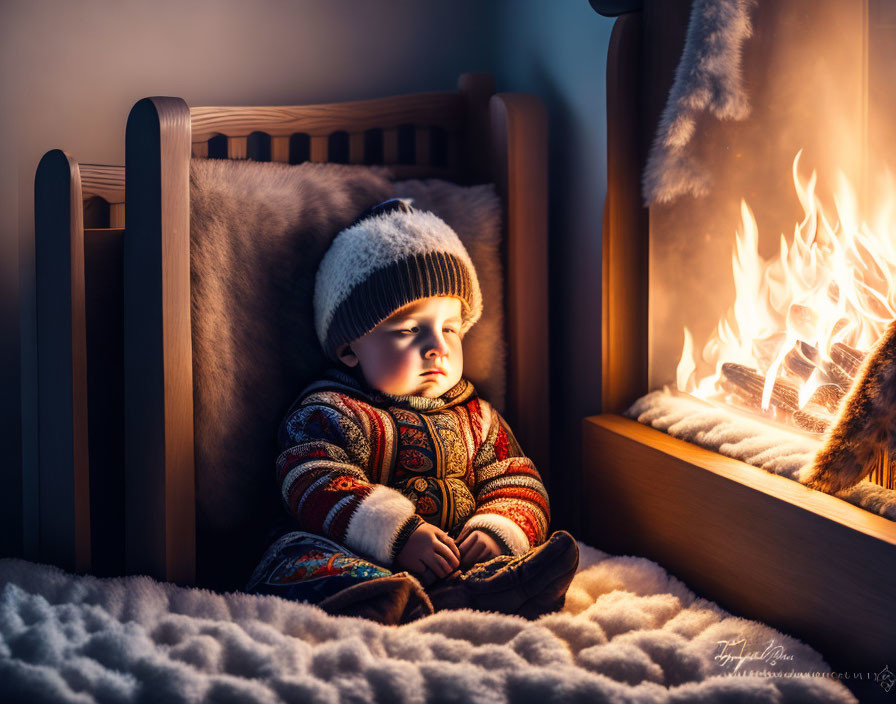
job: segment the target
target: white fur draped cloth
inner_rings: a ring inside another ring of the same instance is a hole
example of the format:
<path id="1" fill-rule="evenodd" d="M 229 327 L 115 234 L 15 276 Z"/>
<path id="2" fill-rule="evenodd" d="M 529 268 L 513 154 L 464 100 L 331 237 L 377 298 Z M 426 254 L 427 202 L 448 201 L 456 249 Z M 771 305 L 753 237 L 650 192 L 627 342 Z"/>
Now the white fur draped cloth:
<path id="1" fill-rule="evenodd" d="M 742 84 L 741 59 L 743 42 L 752 35 L 750 11 L 756 0 L 693 0 L 683 52 L 676 70 L 674 80 L 645 169 L 642 186 L 646 205 L 668 202 L 688 192 L 696 197 L 705 195 L 709 188 L 707 172 L 694 155 L 692 141 L 699 117 L 707 113 L 719 119 L 744 120 L 750 113 L 749 101 Z"/>
<path id="2" fill-rule="evenodd" d="M 357 618 L 329 616 L 315 606 L 271 597 L 183 588 L 142 577 L 105 579 L 67 574 L 56 568 L 17 560 L 0 560 L 0 700 L 20 702 L 294 702 L 332 704 L 342 701 L 411 703 L 434 702 L 652 702 L 856 702 L 855 698 L 840 682 L 822 675 L 830 669 L 815 650 L 758 622 L 737 618 L 695 595 L 656 564 L 640 557 L 615 557 L 580 544 L 581 563 L 562 612 L 530 622 L 516 616 L 448 610 L 404 626 L 388 627 Z"/>

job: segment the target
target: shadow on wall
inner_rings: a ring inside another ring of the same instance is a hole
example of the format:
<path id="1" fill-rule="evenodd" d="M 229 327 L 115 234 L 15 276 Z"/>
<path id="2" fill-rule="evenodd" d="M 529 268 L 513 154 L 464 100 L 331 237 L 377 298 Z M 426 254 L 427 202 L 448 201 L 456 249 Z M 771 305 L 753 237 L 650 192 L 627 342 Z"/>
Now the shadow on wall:
<path id="1" fill-rule="evenodd" d="M 599 17 L 584 0 L 579 4 L 546 6 L 539 3 L 514 3 L 515 10 L 506 27 L 498 77 L 501 89 L 537 93 L 547 107 L 549 126 L 549 227 L 552 405 L 552 467 L 565 467 L 551 472 L 550 490 L 554 528 L 578 529 L 581 510 L 579 506 L 581 419 L 600 411 L 601 220 L 606 189 L 606 135 L 605 74 L 606 56 L 613 20 Z"/>

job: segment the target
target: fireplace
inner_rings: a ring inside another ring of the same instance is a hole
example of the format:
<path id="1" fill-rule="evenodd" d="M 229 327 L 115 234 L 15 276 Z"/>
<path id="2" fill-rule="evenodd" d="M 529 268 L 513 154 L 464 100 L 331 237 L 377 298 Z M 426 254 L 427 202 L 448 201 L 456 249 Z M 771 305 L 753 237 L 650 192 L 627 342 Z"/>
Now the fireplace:
<path id="1" fill-rule="evenodd" d="M 802 431 L 809 450 L 834 423 L 842 400 L 853 384 L 860 363 L 896 315 L 896 260 L 893 176 L 886 169 L 888 143 L 869 86 L 871 49 L 869 8 L 860 3 L 816 2 L 752 3 L 722 0 L 694 3 L 694 19 L 645 169 L 642 194 L 651 204 L 647 234 L 647 389 L 670 388 Z M 893 467 L 883 466 L 872 472 L 872 481 L 893 490 Z M 653 400 L 674 407 L 675 397 Z"/>
<path id="2" fill-rule="evenodd" d="M 732 423 L 744 415 L 790 429 L 812 456 L 834 425 L 866 356 L 896 316 L 896 204 L 886 90 L 871 90 L 872 83 L 888 84 L 886 46 L 896 20 L 896 12 L 883 3 L 791 0 L 782 3 L 696 0 L 682 51 L 688 4 L 679 2 L 643 10 L 664 19 L 657 37 L 643 33 L 642 70 L 651 76 L 634 98 L 641 122 L 627 126 L 631 154 L 621 155 L 629 170 L 635 162 L 643 176 L 641 195 L 650 205 L 649 211 L 635 212 L 634 203 L 613 203 L 613 198 L 635 198 L 631 188 L 609 193 L 607 218 L 631 216 L 626 242 L 610 242 L 605 273 L 605 314 L 605 407 L 618 411 L 649 390 L 672 389 L 733 410 Z M 868 478 L 888 490 L 896 489 L 896 463 L 881 457 Z M 871 497 L 848 497 L 866 508 L 889 502 L 881 492 L 869 489 Z M 650 403 L 674 410 L 678 397 L 654 395 Z M 622 273 L 613 258 L 621 255 L 633 269 Z M 611 170 L 613 149 L 627 148 L 611 135 Z M 886 510 L 896 519 L 894 493 Z M 790 478 L 809 479 L 810 467 Z M 636 79 L 610 76 L 621 83 Z M 620 361 L 624 379 L 616 380 Z M 673 83 L 669 68 L 678 65 Z"/>
<path id="3" fill-rule="evenodd" d="M 604 216 L 602 415 L 584 421 L 585 536 L 610 550 L 651 556 L 707 596 L 741 614 L 759 618 L 812 642 L 835 666 L 871 669 L 888 654 L 896 623 L 890 604 L 896 585 L 896 522 L 884 517 L 894 494 L 885 471 L 872 477 L 879 485 L 850 500 L 810 490 L 794 481 L 822 443 L 862 359 L 896 313 L 895 221 L 889 214 L 891 200 L 878 198 L 885 164 L 896 165 L 888 121 L 893 95 L 887 57 L 896 45 L 896 15 L 885 2 L 836 0 L 735 3 L 750 8 L 754 34 L 743 43 L 741 81 L 751 109 L 745 120 L 698 117 L 688 154 L 703 179 L 698 198 L 686 188 L 673 199 L 644 207 L 642 177 L 685 43 L 691 3 L 675 0 L 606 4 L 638 7 L 617 19 L 607 60 L 608 192 Z M 777 468 L 760 469 L 722 455 L 732 443 L 728 434 L 694 429 L 695 418 L 703 413 L 734 428 L 767 427 L 778 447 L 792 440 L 796 449 Z M 837 248 L 844 248 L 863 275 L 837 279 L 817 267 Z M 645 400 L 666 387 L 669 403 L 684 402 L 684 410 L 649 409 Z M 624 417 L 632 408 L 665 433 Z M 861 281 L 859 296 L 843 282 Z M 683 427 L 687 442 L 670 436 Z"/>
<path id="4" fill-rule="evenodd" d="M 645 188 L 652 201 L 649 236 L 648 385 L 653 390 L 664 385 L 777 421 L 820 438 L 834 423 L 842 398 L 850 389 L 861 361 L 896 316 L 896 300 L 892 173 L 885 171 L 887 142 L 870 125 L 881 122 L 869 93 L 870 19 L 852 3 L 791 3 L 721 3 L 693 10 L 716 22 L 701 32 L 689 31 L 688 44 L 666 108 L 660 136 L 674 136 L 669 110 L 697 133 L 671 157 L 656 143 L 652 148 Z M 719 92 L 702 112 L 690 113 L 678 106 L 693 99 L 709 80 Z M 894 489 L 891 466 L 874 469 L 871 480 Z M 725 68 L 706 79 L 701 76 L 700 61 L 724 62 Z M 713 110 L 742 119 L 718 121 Z M 747 17 L 753 22 L 753 36 L 744 39 Z M 727 43 L 714 38 L 728 29 Z M 742 10 L 724 15 L 720 6 Z"/>

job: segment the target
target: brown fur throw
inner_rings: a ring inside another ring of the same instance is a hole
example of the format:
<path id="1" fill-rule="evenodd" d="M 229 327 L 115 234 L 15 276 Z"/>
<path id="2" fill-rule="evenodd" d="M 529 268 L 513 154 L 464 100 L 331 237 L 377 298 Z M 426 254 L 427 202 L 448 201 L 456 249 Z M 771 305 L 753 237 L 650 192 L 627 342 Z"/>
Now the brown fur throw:
<path id="1" fill-rule="evenodd" d="M 866 358 L 850 391 L 841 404 L 838 419 L 829 432 L 821 449 L 815 458 L 806 483 L 809 487 L 832 494 L 855 485 L 875 469 L 881 476 L 892 475 L 896 466 L 896 322 L 894 320 Z"/>
<path id="2" fill-rule="evenodd" d="M 222 588 L 239 588 L 260 556 L 270 526 L 284 516 L 274 482 L 277 428 L 292 401 L 327 365 L 314 331 L 312 300 L 316 267 L 333 237 L 365 208 L 395 195 L 414 197 L 417 207 L 431 209 L 453 226 L 468 249 L 479 274 L 488 308 L 465 342 L 465 374 L 503 402 L 503 322 L 500 293 L 503 289 L 499 254 L 500 203 L 489 185 L 466 188 L 439 181 L 392 183 L 387 168 L 305 163 L 301 165 L 198 159 L 191 162 L 191 263 L 198 574 L 201 585 Z"/>

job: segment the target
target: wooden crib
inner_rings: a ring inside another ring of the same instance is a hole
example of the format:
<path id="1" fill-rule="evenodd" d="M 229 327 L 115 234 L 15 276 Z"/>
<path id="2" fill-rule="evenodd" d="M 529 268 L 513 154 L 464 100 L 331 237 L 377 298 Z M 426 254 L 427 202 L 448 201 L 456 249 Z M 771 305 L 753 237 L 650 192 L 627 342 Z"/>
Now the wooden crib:
<path id="1" fill-rule="evenodd" d="M 332 162 L 389 166 L 396 178 L 440 178 L 463 184 L 493 182 L 503 203 L 507 363 L 506 415 L 544 475 L 548 476 L 548 400 L 546 176 L 546 114 L 538 98 L 527 94 L 495 94 L 490 75 L 464 74 L 457 92 L 429 93 L 323 105 L 268 107 L 189 107 L 181 98 L 149 97 L 135 104 L 127 123 L 125 168 L 80 164 L 59 149 L 47 153 L 39 165 L 35 183 L 40 406 L 40 559 L 74 570 L 101 574 L 138 573 L 183 584 L 197 583 L 191 333 L 189 168 L 191 156 L 290 162 Z"/>

